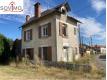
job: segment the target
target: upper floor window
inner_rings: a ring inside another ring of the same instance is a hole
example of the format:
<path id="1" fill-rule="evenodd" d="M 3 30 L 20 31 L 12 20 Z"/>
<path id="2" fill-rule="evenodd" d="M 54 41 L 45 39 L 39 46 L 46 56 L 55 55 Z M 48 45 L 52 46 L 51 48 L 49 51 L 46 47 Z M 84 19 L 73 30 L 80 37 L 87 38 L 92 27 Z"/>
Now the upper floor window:
<path id="1" fill-rule="evenodd" d="M 32 40 L 32 29 L 25 31 L 24 32 L 24 41 L 27 41 Z"/>
<path id="2" fill-rule="evenodd" d="M 76 35 L 76 28 L 74 28 L 74 35 Z"/>
<path id="3" fill-rule="evenodd" d="M 59 32 L 60 36 L 66 37 L 67 35 L 67 24 L 65 24 L 61 22 L 58 24 L 60 24 L 59 27 Z"/>
<path id="4" fill-rule="evenodd" d="M 44 25 L 46 26 L 41 27 L 41 36 L 43 37 L 47 37 L 48 35 L 48 25 Z"/>
<path id="5" fill-rule="evenodd" d="M 41 37 L 47 37 L 51 36 L 51 23 L 46 24 L 41 26 L 39 26 L 39 32 L 38 30 L 39 35 L 39 39 Z"/>

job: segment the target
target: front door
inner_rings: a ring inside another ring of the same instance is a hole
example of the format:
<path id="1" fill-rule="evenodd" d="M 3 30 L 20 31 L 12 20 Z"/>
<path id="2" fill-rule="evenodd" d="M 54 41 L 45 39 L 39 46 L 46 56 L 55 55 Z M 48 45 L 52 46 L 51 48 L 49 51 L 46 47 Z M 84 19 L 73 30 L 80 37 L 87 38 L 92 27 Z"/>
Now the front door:
<path id="1" fill-rule="evenodd" d="M 63 49 L 63 60 L 64 62 L 68 62 L 68 48 L 66 47 L 64 48 Z"/>

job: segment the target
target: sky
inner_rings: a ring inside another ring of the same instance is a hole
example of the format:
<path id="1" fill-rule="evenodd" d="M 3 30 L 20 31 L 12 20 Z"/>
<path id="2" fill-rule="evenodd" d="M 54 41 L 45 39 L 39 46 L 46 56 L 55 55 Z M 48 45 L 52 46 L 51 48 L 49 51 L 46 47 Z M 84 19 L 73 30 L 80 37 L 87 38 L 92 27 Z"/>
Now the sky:
<path id="1" fill-rule="evenodd" d="M 71 11 L 67 14 L 81 21 L 83 23 L 79 25 L 81 33 L 81 35 L 83 42 L 89 44 L 90 40 L 90 35 L 92 38 L 92 42 L 95 46 L 97 44 L 101 45 L 105 45 L 106 41 L 106 0 L 67 0 L 71 8 Z M 26 15 L 30 15 L 31 17 L 34 16 L 34 7 L 33 5 L 38 1 L 40 2 L 42 7 L 42 11 L 52 8 L 58 5 L 59 4 L 63 3 L 66 0 L 24 0 L 24 14 L 15 15 L 14 13 L 14 15 L 8 14 L 0 14 L 0 33 L 4 35 L 9 38 L 13 39 L 14 41 L 17 38 L 21 39 L 21 28 L 20 28 L 23 24 L 25 21 L 25 17 Z"/>

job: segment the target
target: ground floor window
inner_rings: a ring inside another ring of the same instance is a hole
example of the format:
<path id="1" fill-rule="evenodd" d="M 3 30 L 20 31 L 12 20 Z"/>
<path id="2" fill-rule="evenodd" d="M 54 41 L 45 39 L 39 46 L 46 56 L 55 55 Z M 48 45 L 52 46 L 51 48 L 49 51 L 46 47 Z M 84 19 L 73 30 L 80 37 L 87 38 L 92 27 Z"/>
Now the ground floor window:
<path id="1" fill-rule="evenodd" d="M 39 57 L 41 60 L 52 61 L 52 48 L 50 47 L 39 47 Z"/>
<path id="2" fill-rule="evenodd" d="M 23 49 L 23 55 L 27 57 L 29 60 L 34 60 L 34 49 L 32 48 L 25 48 L 27 49 Z"/>

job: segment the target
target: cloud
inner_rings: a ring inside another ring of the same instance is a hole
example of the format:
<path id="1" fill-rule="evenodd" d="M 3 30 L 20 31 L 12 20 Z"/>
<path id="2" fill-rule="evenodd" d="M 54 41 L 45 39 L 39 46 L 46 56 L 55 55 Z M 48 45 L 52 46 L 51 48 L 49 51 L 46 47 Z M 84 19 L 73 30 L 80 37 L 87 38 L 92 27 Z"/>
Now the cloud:
<path id="1" fill-rule="evenodd" d="M 24 14 L 21 15 L 17 15 L 13 14 L 15 15 L 8 14 L 4 14 L 0 15 L 0 20 L 1 18 L 0 23 L 6 23 L 5 20 L 10 21 L 12 21 L 15 22 L 13 21 L 18 22 L 24 23 L 25 21 L 25 17 L 26 15 L 30 15 L 30 17 L 33 17 L 34 15 L 34 4 L 35 4 L 37 0 L 24 0 Z M 41 6 L 42 4 L 41 8 L 42 6 L 42 11 L 45 11 L 47 8 L 46 4 L 47 3 L 43 4 L 42 0 L 41 1 Z M 50 7 L 49 6 L 49 8 L 50 8 Z"/>
<path id="2" fill-rule="evenodd" d="M 33 14 L 34 10 L 34 5 L 33 7 L 34 3 L 33 0 L 24 0 L 24 15 L 28 15 L 33 16 L 34 12 Z"/>
<path id="3" fill-rule="evenodd" d="M 91 2 L 92 8 L 98 12 L 100 12 L 106 8 L 106 2 L 103 0 L 91 0 Z"/>
<path id="4" fill-rule="evenodd" d="M 105 39 L 106 37 L 104 26 L 99 22 L 97 22 L 94 18 L 90 17 L 85 18 L 81 17 L 77 17 L 77 19 L 78 19 L 84 23 L 80 25 L 81 32 L 85 38 L 86 37 L 95 36 L 95 38 L 101 40 L 101 39 Z"/>
<path id="5" fill-rule="evenodd" d="M 106 38 L 106 31 L 102 31 L 98 33 L 97 34 L 95 37 L 96 38 L 99 40 L 107 39 Z"/>
<path id="6" fill-rule="evenodd" d="M 34 4 L 38 1 L 34 0 L 24 0 L 24 15 L 30 15 L 31 17 L 34 16 Z M 41 6 L 41 12 L 45 11 L 46 9 L 47 11 L 47 6 L 46 3 L 47 5 L 46 1 L 43 2 L 41 1 L 43 0 L 40 0 Z M 45 5 L 44 3 L 45 2 Z M 49 8 L 50 8 L 50 7 L 49 6 Z"/>
<path id="7" fill-rule="evenodd" d="M 22 15 L 17 15 L 13 14 L 15 15 L 7 14 L 1 14 L 0 17 L 1 21 L 0 19 L 0 22 L 5 23 L 7 22 L 5 21 L 10 21 L 17 22 L 24 23 L 24 16 Z"/>

